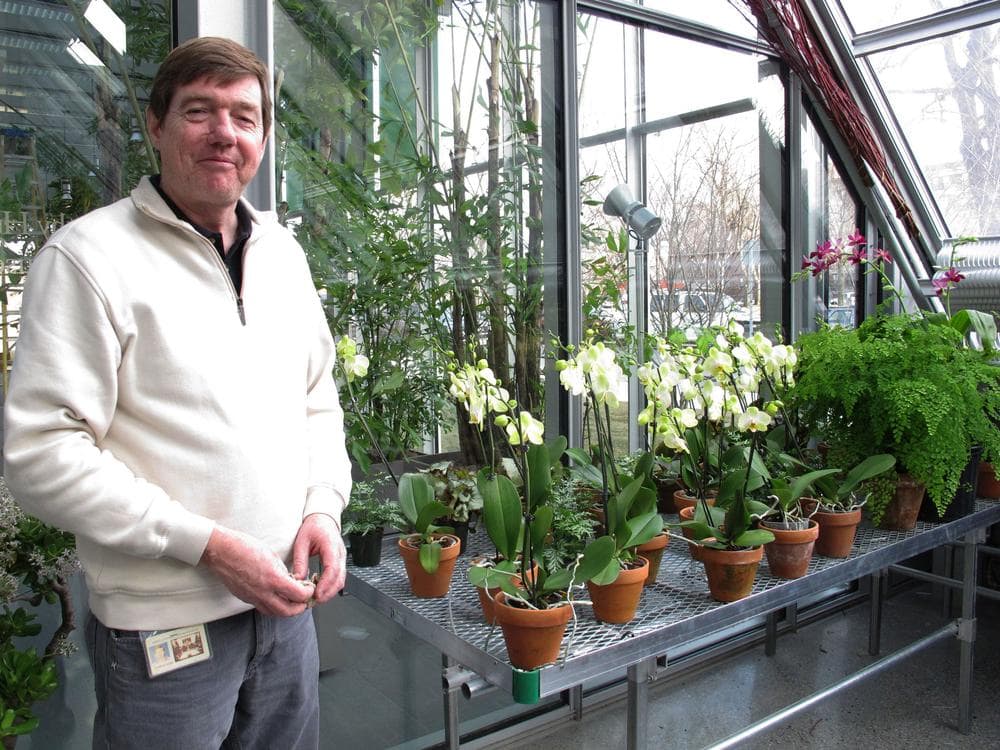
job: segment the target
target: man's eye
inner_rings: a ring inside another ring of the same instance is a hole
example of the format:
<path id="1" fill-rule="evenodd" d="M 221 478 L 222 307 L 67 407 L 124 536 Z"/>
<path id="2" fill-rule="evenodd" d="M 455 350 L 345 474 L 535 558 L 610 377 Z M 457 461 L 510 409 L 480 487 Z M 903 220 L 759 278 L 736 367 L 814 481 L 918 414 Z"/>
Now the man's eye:
<path id="1" fill-rule="evenodd" d="M 208 109 L 201 107 L 192 107 L 194 108 L 189 108 L 184 111 L 185 117 L 197 120 L 206 118 L 208 115 Z"/>

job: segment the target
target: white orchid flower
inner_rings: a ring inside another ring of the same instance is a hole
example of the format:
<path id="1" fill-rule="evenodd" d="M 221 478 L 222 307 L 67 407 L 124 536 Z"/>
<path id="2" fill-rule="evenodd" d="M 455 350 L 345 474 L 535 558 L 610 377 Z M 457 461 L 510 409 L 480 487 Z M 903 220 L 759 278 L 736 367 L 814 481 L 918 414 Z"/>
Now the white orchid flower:
<path id="1" fill-rule="evenodd" d="M 528 411 L 521 411 L 517 425 L 512 421 L 507 421 L 506 428 L 508 436 L 508 442 L 513 446 L 521 445 L 522 442 L 539 445 L 543 444 L 544 423 L 534 418 Z"/>
<path id="2" fill-rule="evenodd" d="M 760 432 L 764 431 L 772 424 L 773 420 L 771 416 L 764 411 L 755 406 L 751 406 L 744 412 L 738 416 L 736 426 L 741 432 Z"/>

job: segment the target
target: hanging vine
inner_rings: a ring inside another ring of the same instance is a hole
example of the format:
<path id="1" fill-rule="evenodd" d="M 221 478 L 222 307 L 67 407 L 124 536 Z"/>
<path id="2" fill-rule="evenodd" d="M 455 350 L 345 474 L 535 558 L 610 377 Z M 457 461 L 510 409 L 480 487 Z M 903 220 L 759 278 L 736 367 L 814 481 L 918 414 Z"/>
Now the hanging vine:
<path id="1" fill-rule="evenodd" d="M 884 151 L 868 120 L 835 71 L 808 20 L 799 0 L 742 0 L 757 19 L 759 32 L 769 43 L 773 49 L 803 81 L 809 88 L 814 98 L 823 106 L 854 158 L 862 175 L 866 175 L 865 164 L 884 187 L 896 213 L 911 239 L 916 241 L 920 235 L 909 206 L 901 193 L 889 167 Z"/>

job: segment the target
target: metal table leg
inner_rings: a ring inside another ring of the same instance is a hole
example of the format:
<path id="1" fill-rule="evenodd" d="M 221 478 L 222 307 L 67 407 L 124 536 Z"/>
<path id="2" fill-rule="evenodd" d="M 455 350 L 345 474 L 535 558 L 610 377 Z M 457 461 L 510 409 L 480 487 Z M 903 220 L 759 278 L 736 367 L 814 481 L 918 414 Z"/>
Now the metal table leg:
<path id="1" fill-rule="evenodd" d="M 978 555 L 977 547 L 984 531 L 979 530 L 968 534 L 963 538 L 962 584 L 962 609 L 958 635 L 960 642 L 959 709 L 959 730 L 964 734 L 971 733 L 972 713 L 973 669 L 974 645 L 976 634 L 976 598 Z"/>
<path id="2" fill-rule="evenodd" d="M 870 595 L 869 647 L 869 654 L 876 657 L 880 651 L 880 645 L 882 614 L 882 610 L 887 579 L 887 570 L 881 569 L 874 572 L 869 576 L 871 588 Z"/>
<path id="3" fill-rule="evenodd" d="M 577 721 L 582 720 L 583 714 L 583 689 L 582 685 L 578 685 L 571 687 L 568 691 L 568 701 L 572 714 L 572 718 Z"/>
<path id="4" fill-rule="evenodd" d="M 456 670 L 456 662 L 449 656 L 442 654 L 442 682 L 444 717 L 445 747 L 449 750 L 458 750 L 460 741 L 458 707 L 458 698 L 461 688 L 461 682 L 454 680 L 453 675 Z"/>
<path id="5" fill-rule="evenodd" d="M 628 750 L 643 750 L 647 747 L 648 725 L 648 698 L 649 684 L 652 674 L 655 669 L 655 657 L 651 657 L 627 667 L 628 690 L 627 703 L 627 722 L 626 729 Z"/>
<path id="6" fill-rule="evenodd" d="M 765 654 L 768 656 L 774 656 L 776 652 L 777 630 L 777 622 L 778 620 L 777 611 L 772 610 L 766 614 L 765 645 Z"/>

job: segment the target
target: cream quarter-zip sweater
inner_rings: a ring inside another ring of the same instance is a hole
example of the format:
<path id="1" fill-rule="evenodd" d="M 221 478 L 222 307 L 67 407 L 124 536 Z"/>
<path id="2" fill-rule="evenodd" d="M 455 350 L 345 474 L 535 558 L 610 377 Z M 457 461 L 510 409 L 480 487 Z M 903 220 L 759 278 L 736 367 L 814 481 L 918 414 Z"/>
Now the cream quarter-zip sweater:
<path id="1" fill-rule="evenodd" d="M 137 630 L 165 629 L 217 619 L 250 609 L 198 563 L 215 524 L 245 532 L 262 541 L 287 563 L 302 518 L 317 511 L 339 519 L 352 487 L 341 410 L 333 378 L 335 348 L 300 245 L 271 215 L 250 211 L 254 229 L 246 246 L 242 295 L 245 325 L 237 307 L 238 295 L 214 246 L 187 223 L 178 219 L 145 177 L 131 196 L 71 222 L 55 233 L 31 265 L 23 298 L 22 321 L 5 408 L 5 478 L 16 500 L 28 513 L 77 535 L 78 551 L 86 573 L 92 611 L 107 627 Z"/>

